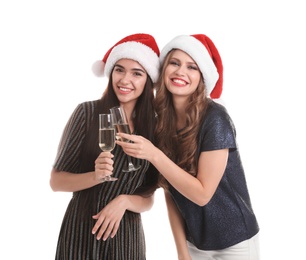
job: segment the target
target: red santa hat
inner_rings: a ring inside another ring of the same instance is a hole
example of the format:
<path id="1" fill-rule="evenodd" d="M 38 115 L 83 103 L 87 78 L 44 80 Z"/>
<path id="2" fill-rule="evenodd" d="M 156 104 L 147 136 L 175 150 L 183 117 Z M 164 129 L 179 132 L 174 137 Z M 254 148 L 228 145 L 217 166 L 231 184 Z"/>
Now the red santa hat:
<path id="1" fill-rule="evenodd" d="M 207 89 L 207 93 L 211 98 L 216 99 L 220 97 L 222 93 L 223 85 L 223 67 L 221 58 L 217 49 L 214 44 L 210 38 L 203 34 L 196 34 L 194 35 L 181 35 L 176 37 L 167 44 L 161 51 L 160 57 L 160 61 L 163 62 L 169 51 L 173 49 L 179 49 L 187 53 L 197 64 L 202 74 Z"/>
<path id="2" fill-rule="evenodd" d="M 117 61 L 124 58 L 129 59 L 135 60 L 142 66 L 143 66 L 154 83 L 156 82 L 159 74 L 159 69 L 160 65 L 159 58 L 160 52 L 157 44 L 153 36 L 147 34 L 141 33 L 130 35 L 124 38 L 119 41 L 112 47 L 108 50 L 103 59 L 98 61 L 93 64 L 92 69 L 96 76 L 105 76 L 109 77 L 114 66 Z"/>

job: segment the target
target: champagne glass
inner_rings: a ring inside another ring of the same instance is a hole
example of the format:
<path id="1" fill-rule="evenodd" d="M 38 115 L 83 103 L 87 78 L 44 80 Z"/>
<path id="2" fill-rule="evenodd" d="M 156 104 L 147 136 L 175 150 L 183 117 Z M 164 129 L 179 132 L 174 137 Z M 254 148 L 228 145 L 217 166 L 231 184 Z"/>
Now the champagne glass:
<path id="1" fill-rule="evenodd" d="M 113 116 L 114 121 L 114 125 L 116 129 L 117 132 L 132 134 L 131 133 L 126 115 L 124 110 L 123 107 L 118 106 L 110 109 L 110 111 Z M 127 155 L 128 160 L 128 164 L 126 168 L 125 166 L 122 171 L 125 172 L 131 172 L 140 169 L 141 165 L 134 165 L 131 160 L 130 156 Z M 122 137 L 122 141 L 126 142 L 130 142 L 130 140 L 123 138 Z"/>
<path id="2" fill-rule="evenodd" d="M 114 149 L 115 145 L 115 128 L 113 122 L 113 116 L 110 114 L 99 114 L 99 146 L 102 151 L 106 152 L 110 152 Z M 110 176 L 107 176 L 102 180 L 107 181 L 115 181 L 118 179 Z"/>

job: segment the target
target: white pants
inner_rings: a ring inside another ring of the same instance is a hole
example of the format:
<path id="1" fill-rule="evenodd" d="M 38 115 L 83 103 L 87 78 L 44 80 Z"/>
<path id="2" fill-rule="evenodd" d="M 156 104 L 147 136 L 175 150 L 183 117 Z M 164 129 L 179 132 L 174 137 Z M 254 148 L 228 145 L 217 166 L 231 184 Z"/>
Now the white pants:
<path id="1" fill-rule="evenodd" d="M 188 249 L 192 260 L 260 260 L 259 251 L 259 244 L 258 233 L 255 236 L 247 240 L 241 242 L 233 246 L 220 250 L 210 250 L 206 251 L 197 249 L 193 244 L 188 241 L 187 242 Z"/>

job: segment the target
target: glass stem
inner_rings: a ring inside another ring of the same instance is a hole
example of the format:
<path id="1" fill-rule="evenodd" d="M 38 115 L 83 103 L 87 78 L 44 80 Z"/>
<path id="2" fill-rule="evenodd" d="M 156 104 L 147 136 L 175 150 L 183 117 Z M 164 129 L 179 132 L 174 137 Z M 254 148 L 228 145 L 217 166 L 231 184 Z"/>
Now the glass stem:
<path id="1" fill-rule="evenodd" d="M 128 167 L 129 171 L 133 170 L 134 166 L 131 161 L 131 160 L 130 156 L 126 156 L 128 157 Z"/>

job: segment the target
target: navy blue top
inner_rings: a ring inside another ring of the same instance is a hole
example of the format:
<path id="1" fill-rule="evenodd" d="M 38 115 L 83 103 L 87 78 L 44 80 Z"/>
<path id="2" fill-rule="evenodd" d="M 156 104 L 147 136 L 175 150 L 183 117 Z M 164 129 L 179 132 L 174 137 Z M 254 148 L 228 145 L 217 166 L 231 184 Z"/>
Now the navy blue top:
<path id="1" fill-rule="evenodd" d="M 202 207 L 197 205 L 186 198 L 171 186 L 170 189 L 172 196 L 185 221 L 187 240 L 202 250 L 217 250 L 229 247 L 250 238 L 259 232 L 259 227 L 252 208 L 244 172 L 239 153 L 236 141 L 236 131 L 233 123 L 225 108 L 221 105 L 212 101 L 209 106 L 200 130 L 199 138 L 198 157 L 202 152 L 229 148 L 229 154 L 228 160 L 224 174 L 217 188 L 215 193 L 207 205 Z"/>

